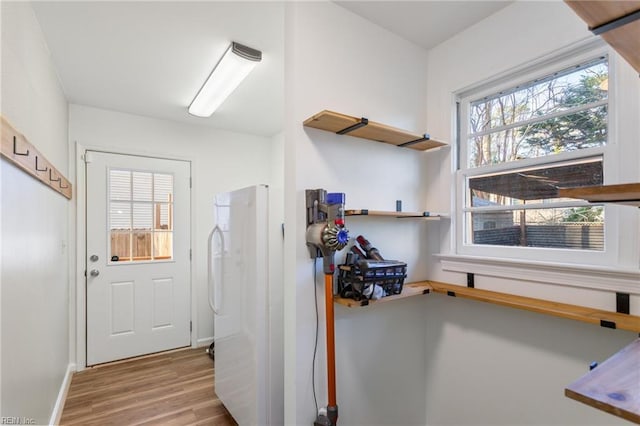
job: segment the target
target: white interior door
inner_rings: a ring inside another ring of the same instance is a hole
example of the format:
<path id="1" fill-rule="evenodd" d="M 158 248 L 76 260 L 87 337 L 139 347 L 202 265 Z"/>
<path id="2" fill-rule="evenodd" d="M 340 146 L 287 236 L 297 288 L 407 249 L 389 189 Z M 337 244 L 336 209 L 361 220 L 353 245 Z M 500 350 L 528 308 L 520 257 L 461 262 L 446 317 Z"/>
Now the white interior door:
<path id="1" fill-rule="evenodd" d="M 86 151 L 87 295 L 87 366 L 190 345 L 190 166 L 189 162 L 98 152 Z"/>

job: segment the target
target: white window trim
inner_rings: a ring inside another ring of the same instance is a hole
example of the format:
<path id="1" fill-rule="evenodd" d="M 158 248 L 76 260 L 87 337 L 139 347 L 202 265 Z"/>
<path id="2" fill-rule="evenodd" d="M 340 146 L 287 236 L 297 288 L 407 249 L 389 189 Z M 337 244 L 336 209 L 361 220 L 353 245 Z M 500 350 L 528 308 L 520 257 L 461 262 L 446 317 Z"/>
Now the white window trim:
<path id="1" fill-rule="evenodd" d="M 618 167 L 606 166 L 619 157 L 618 148 L 617 91 L 619 86 L 616 62 L 618 56 L 600 40 L 591 40 L 585 43 L 555 52 L 547 56 L 466 89 L 455 94 L 455 101 L 461 103 L 459 111 L 461 117 L 467 117 L 471 98 L 477 99 L 500 90 L 500 87 L 509 87 L 529 81 L 544 72 L 565 67 L 600 56 L 609 56 L 610 89 L 608 142 L 605 146 L 558 154 L 554 155 L 552 161 L 557 162 L 572 159 L 593 157 L 599 155 L 604 157 L 605 183 L 619 182 Z M 605 234 L 605 251 L 594 251 L 523 247 L 490 246 L 472 245 L 464 242 L 465 181 L 468 177 L 489 172 L 489 168 L 459 169 L 456 165 L 452 191 L 455 195 L 453 208 L 455 212 L 452 218 L 452 245 L 455 255 L 465 258 L 481 256 L 496 262 L 511 260 L 525 265 L 543 262 L 557 262 L 565 268 L 575 267 L 582 270 L 581 265 L 613 265 L 616 269 L 621 266 L 633 267 L 638 265 L 621 265 L 619 253 L 626 248 L 619 244 L 620 222 L 619 206 L 605 205 L 606 236 Z M 491 172 L 538 165 L 549 162 L 549 156 L 518 161 L 517 167 L 514 163 L 507 163 L 491 166 Z M 459 151 L 457 157 L 461 163 L 467 159 L 467 144 L 459 143 L 456 147 Z M 460 123 L 460 135 L 466 135 L 466 119 Z"/>
<path id="2" fill-rule="evenodd" d="M 581 265 L 571 265 L 562 263 L 550 262 L 528 261 L 512 259 L 444 254 L 434 255 L 441 260 L 442 270 L 451 272 L 472 273 L 484 276 L 512 279 L 519 281 L 552 284 L 573 287 L 626 293 L 640 295 L 640 269 L 627 269 Z"/>

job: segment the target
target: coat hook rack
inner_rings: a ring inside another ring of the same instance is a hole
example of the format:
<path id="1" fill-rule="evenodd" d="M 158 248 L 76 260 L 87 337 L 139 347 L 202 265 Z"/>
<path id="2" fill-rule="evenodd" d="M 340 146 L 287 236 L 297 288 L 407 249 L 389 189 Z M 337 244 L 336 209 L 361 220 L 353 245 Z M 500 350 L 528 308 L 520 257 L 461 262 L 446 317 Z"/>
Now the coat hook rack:
<path id="1" fill-rule="evenodd" d="M 61 178 L 59 175 L 57 179 L 54 179 L 52 175 L 52 171 L 53 170 L 49 169 L 49 180 L 52 182 L 61 182 Z"/>
<path id="2" fill-rule="evenodd" d="M 36 154 L 35 159 L 35 170 L 39 172 L 45 172 L 49 169 L 46 166 L 43 168 L 42 169 L 38 167 L 38 160 L 39 158 Z"/>
<path id="3" fill-rule="evenodd" d="M 72 199 L 72 186 L 68 179 L 50 162 L 46 158 L 25 136 L 9 123 L 5 117 L 0 114 L 0 154 L 5 160 L 24 172 L 41 182 L 51 189 L 59 193 L 68 199 Z M 59 185 L 53 185 L 55 181 Z"/>
<path id="4" fill-rule="evenodd" d="M 17 151 L 17 142 L 15 134 L 13 137 L 13 154 L 21 156 L 29 156 L 30 152 L 28 148 L 25 153 L 21 153 Z"/>

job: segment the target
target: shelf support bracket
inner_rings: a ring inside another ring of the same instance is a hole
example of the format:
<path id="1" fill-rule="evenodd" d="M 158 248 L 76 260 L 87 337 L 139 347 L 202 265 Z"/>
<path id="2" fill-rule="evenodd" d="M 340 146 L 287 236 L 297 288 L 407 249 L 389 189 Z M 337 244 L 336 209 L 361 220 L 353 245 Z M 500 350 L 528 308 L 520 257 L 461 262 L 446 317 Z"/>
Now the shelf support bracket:
<path id="1" fill-rule="evenodd" d="M 591 32 L 595 35 L 600 35 L 604 33 L 615 29 L 639 19 L 640 19 L 640 10 L 638 10 L 617 18 L 603 24 L 599 25 L 595 27 L 589 28 Z"/>
<path id="2" fill-rule="evenodd" d="M 467 287 L 470 288 L 475 288 L 474 275 L 473 273 L 467 273 Z"/>
<path id="3" fill-rule="evenodd" d="M 342 135 L 347 134 L 355 130 L 365 126 L 368 125 L 369 121 L 367 118 L 361 117 L 360 122 L 355 124 L 336 132 L 336 134 Z"/>
<path id="4" fill-rule="evenodd" d="M 601 321 L 600 319 L 600 326 L 606 328 L 617 329 L 616 324 L 614 321 L 610 321 L 602 319 Z"/>
<path id="5" fill-rule="evenodd" d="M 616 295 L 616 312 L 619 313 L 626 314 L 630 314 L 630 294 L 617 292 Z"/>
<path id="6" fill-rule="evenodd" d="M 420 138 L 410 141 L 397 145 L 399 147 L 405 147 L 422 142 L 430 139 L 430 135 L 428 134 L 424 134 L 422 138 Z"/>

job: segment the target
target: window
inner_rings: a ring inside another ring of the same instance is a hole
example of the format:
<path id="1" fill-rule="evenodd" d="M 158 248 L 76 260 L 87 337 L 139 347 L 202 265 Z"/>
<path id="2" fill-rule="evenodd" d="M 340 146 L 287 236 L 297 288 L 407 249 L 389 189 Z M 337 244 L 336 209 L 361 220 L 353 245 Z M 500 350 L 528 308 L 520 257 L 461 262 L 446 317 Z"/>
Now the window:
<path id="1" fill-rule="evenodd" d="M 576 205 L 575 200 L 563 200 L 556 197 L 558 187 L 566 186 L 597 185 L 602 183 L 602 159 L 596 158 L 545 166 L 470 177 L 467 184 L 469 196 L 467 214 L 470 223 L 468 241 L 474 244 L 594 250 L 604 251 L 604 209 L 600 206 L 595 207 Z"/>
<path id="2" fill-rule="evenodd" d="M 558 188 L 602 184 L 609 131 L 609 69 L 607 56 L 600 55 L 569 63 L 551 65 L 520 78 L 508 77 L 498 85 L 485 86 L 462 96 L 459 101 L 459 147 L 457 241 L 458 253 L 557 260 L 559 251 L 565 252 L 567 258 L 579 259 L 584 252 L 601 253 L 606 251 L 606 231 L 605 210 L 602 205 L 592 205 L 580 200 L 558 198 Z"/>
<path id="3" fill-rule="evenodd" d="M 111 169 L 109 173 L 109 220 L 110 262 L 150 261 L 162 261 L 171 260 L 173 256 L 173 176 L 168 174 L 129 170 Z"/>

